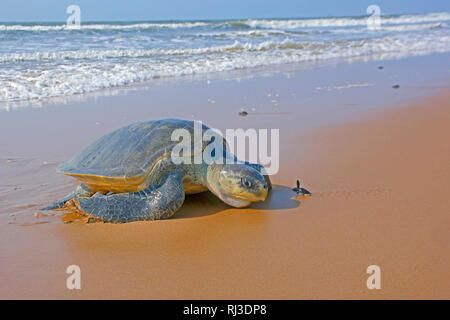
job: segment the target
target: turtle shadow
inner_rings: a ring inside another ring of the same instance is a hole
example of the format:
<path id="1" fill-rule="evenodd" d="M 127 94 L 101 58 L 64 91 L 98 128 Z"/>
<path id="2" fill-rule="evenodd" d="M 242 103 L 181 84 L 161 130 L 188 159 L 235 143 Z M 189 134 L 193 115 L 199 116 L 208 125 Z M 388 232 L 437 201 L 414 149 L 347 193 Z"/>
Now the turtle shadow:
<path id="1" fill-rule="evenodd" d="M 296 197 L 295 193 L 293 192 L 291 187 L 288 187 L 280 185 L 273 185 L 271 191 L 265 201 L 252 204 L 249 208 L 258 210 L 263 211 L 279 210 L 288 209 L 293 209 L 299 207 L 301 203 L 300 201 L 301 197 Z"/>
<path id="2" fill-rule="evenodd" d="M 211 215 L 230 209 L 234 209 L 223 202 L 210 192 L 201 193 L 187 196 L 183 205 L 177 213 L 171 219 L 180 219 L 202 217 Z M 277 211 L 287 209 L 293 209 L 298 207 L 301 203 L 299 197 L 295 197 L 295 193 L 288 187 L 280 185 L 273 185 L 272 189 L 267 198 L 264 202 L 253 203 L 251 206 L 245 209 L 261 211 Z"/>

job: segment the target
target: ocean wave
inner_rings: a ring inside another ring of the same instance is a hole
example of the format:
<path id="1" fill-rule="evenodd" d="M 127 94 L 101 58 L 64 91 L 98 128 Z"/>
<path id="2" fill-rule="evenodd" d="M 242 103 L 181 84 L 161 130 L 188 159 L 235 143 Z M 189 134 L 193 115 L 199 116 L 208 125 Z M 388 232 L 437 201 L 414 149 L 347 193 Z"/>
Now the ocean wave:
<path id="1" fill-rule="evenodd" d="M 329 27 L 348 27 L 367 26 L 367 17 L 352 17 L 350 18 L 328 18 L 306 19 L 297 19 L 281 20 L 277 19 L 269 20 L 251 20 L 241 21 L 240 23 L 250 28 L 275 29 L 293 29 L 306 28 Z M 434 13 L 423 15 L 413 15 L 391 16 L 381 16 L 381 24 L 384 25 L 412 24 L 416 24 L 432 22 L 441 22 L 450 21 L 450 13 L 443 12 L 445 13 Z"/>
<path id="2" fill-rule="evenodd" d="M 63 97 L 118 87 L 152 79 L 231 71 L 237 69 L 260 67 L 290 63 L 311 63 L 333 59 L 338 59 L 346 61 L 395 58 L 440 52 L 450 52 L 449 12 L 423 15 L 408 15 L 383 17 L 382 24 L 378 30 L 369 30 L 366 25 L 366 18 L 332 18 L 312 19 L 209 21 L 176 22 L 108 23 L 84 24 L 80 32 L 67 32 L 65 25 L 35 24 L 0 24 L 0 102 L 32 100 L 39 101 L 46 98 Z M 101 30 L 88 32 L 82 30 Z"/>
<path id="3" fill-rule="evenodd" d="M 379 32 L 400 32 L 419 31 L 423 31 L 435 29 L 446 28 L 448 27 L 448 23 L 442 22 L 436 23 L 428 23 L 418 24 L 396 25 L 382 25 L 374 31 Z M 367 32 L 367 27 L 359 27 L 361 28 L 341 29 L 337 29 L 330 31 L 331 33 L 342 34 L 351 34 L 362 33 Z"/>
<path id="4" fill-rule="evenodd" d="M 258 44 L 236 41 L 229 45 L 204 48 L 185 49 L 182 55 L 164 59 L 154 57 L 153 51 L 123 50 L 100 52 L 92 51 L 74 52 L 90 60 L 73 61 L 69 63 L 52 62 L 35 65 L 33 70 L 16 68 L 0 69 L 0 101 L 11 101 L 57 97 L 90 92 L 102 89 L 121 86 L 156 78 L 219 72 L 278 64 L 362 57 L 391 58 L 435 52 L 450 52 L 450 36 L 445 35 L 438 38 L 433 35 L 416 37 L 394 36 L 382 38 L 346 41 L 293 43 L 289 39 L 281 41 L 265 41 Z M 164 55 L 175 54 L 181 50 L 163 50 Z M 126 56 L 139 59 L 108 59 Z M 60 54 L 59 59 L 70 53 L 51 53 Z"/>
<path id="5" fill-rule="evenodd" d="M 370 39 L 364 39 L 324 41 L 300 41 L 286 36 L 258 42 L 244 41 L 246 35 L 251 37 L 251 33 L 246 33 L 244 37 L 239 32 L 232 43 L 221 45 L 192 48 L 159 48 L 139 49 L 135 48 L 131 49 L 90 49 L 51 51 L 22 52 L 18 53 L 0 53 L 0 63 L 30 62 L 34 61 L 61 62 L 77 61 L 78 60 L 99 61 L 111 59 L 151 59 L 162 58 L 171 56 L 180 59 L 191 56 L 198 56 L 229 53 L 227 54 L 236 54 L 244 52 L 261 52 L 270 51 L 274 54 L 279 51 L 284 51 L 288 50 L 301 51 L 306 54 L 310 50 L 334 50 L 335 48 L 350 47 L 360 43 L 370 44 L 377 43 L 384 43 L 384 48 L 388 48 L 393 50 L 397 48 L 402 48 L 411 43 L 430 46 L 432 48 L 444 44 L 450 47 L 449 37 L 447 33 L 437 37 L 435 35 L 426 37 L 401 35 Z M 385 27 L 381 29 L 384 31 L 409 31 L 439 28 L 440 24 L 428 24 L 419 26 L 405 26 Z"/>
<path id="6" fill-rule="evenodd" d="M 241 20 L 219 21 L 184 21 L 162 22 L 122 23 L 118 24 L 112 23 L 93 23 L 81 24 L 79 28 L 70 27 L 65 24 L 0 24 L 0 31 L 66 31 L 89 30 L 119 30 L 142 29 L 170 29 L 210 27 L 213 28 L 222 27 L 227 27 L 239 29 L 275 29 L 284 30 L 304 28 L 333 27 L 350 27 L 365 26 L 367 23 L 367 17 L 344 17 L 340 18 L 321 18 L 299 19 L 255 19 Z M 450 21 L 450 13 L 444 12 L 419 15 L 381 16 L 381 23 L 387 25 L 410 24 L 416 24 L 434 22 L 443 22 Z"/>
<path id="7" fill-rule="evenodd" d="M 303 49 L 308 46 L 318 46 L 317 44 L 305 42 L 306 43 L 292 43 L 290 40 L 286 39 L 282 41 L 265 41 L 260 43 L 244 42 L 236 40 L 231 44 L 226 45 L 195 48 L 165 49 L 123 49 L 101 50 L 76 50 L 52 52 L 53 51 L 40 52 L 12 53 L 0 54 L 0 62 L 4 63 L 26 61 L 58 61 L 81 60 L 103 60 L 115 58 L 154 58 L 166 56 L 173 56 L 180 57 L 184 56 L 207 55 L 223 53 L 242 52 L 246 51 L 251 52 L 266 51 L 272 49 L 284 50 L 289 49 Z M 329 42 L 328 46 L 334 45 Z"/>
<path id="8" fill-rule="evenodd" d="M 66 24 L 54 25 L 47 25 L 43 24 L 37 25 L 26 25 L 20 24 L 16 25 L 6 24 L 0 24 L 0 31 L 68 31 L 91 30 L 119 30 L 142 29 L 148 29 L 165 28 L 169 29 L 190 28 L 202 27 L 209 25 L 205 22 L 174 22 L 172 23 L 141 23 L 119 24 L 98 24 L 92 23 L 86 24 L 82 24 L 78 27 L 70 26 Z"/>

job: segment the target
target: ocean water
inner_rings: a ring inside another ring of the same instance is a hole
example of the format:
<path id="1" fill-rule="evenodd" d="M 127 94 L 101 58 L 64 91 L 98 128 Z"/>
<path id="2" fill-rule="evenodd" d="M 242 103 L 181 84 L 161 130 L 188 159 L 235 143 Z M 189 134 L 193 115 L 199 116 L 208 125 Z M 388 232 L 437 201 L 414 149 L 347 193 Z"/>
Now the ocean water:
<path id="1" fill-rule="evenodd" d="M 152 79 L 218 72 L 291 63 L 310 63 L 333 59 L 388 59 L 450 51 L 450 13 L 435 13 L 422 15 L 381 16 L 381 27 L 375 29 L 367 27 L 367 17 L 296 19 L 227 20 L 223 21 L 109 22 L 82 24 L 80 29 L 69 28 L 63 23 L 0 23 L 0 102 L 24 101 L 67 96 L 136 83 Z"/>

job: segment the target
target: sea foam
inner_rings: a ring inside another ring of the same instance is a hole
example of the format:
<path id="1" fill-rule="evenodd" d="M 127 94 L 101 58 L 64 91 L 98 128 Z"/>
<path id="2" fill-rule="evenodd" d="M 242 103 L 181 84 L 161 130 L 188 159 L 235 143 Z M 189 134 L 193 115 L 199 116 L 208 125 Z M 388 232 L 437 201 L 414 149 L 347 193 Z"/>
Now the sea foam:
<path id="1" fill-rule="evenodd" d="M 0 24 L 0 102 L 61 97 L 121 86 L 157 78 L 180 76 L 301 62 L 305 63 L 333 59 L 357 60 L 398 58 L 416 55 L 450 51 L 450 13 L 436 13 L 423 15 L 383 16 L 380 28 L 373 30 L 367 29 L 367 17 L 306 19 L 166 22 L 118 23 L 84 24 L 79 30 L 69 29 L 60 24 Z"/>

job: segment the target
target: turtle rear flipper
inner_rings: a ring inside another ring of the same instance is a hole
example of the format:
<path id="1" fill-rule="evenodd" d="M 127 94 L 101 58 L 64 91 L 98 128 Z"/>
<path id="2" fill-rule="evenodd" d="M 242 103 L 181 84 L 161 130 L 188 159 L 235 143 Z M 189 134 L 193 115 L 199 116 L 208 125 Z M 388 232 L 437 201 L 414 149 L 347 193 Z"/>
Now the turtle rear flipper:
<path id="1" fill-rule="evenodd" d="M 46 207 L 39 209 L 42 210 L 53 210 L 62 209 L 66 207 L 66 203 L 70 200 L 80 197 L 88 197 L 93 196 L 94 192 L 84 185 L 80 184 L 76 189 L 65 197 Z"/>
<path id="2" fill-rule="evenodd" d="M 122 223 L 144 220 L 154 220 L 170 218 L 182 205 L 184 201 L 185 195 L 182 182 L 182 177 L 178 172 L 174 172 L 167 175 L 162 184 L 158 188 L 150 187 L 138 192 L 114 194 L 109 196 L 101 197 L 83 197 L 74 199 L 74 204 L 80 211 L 105 222 Z"/>

